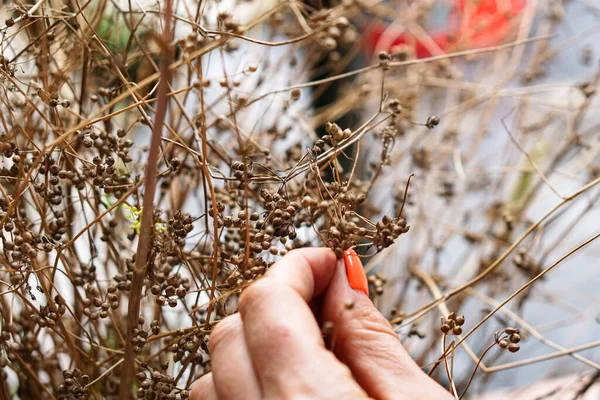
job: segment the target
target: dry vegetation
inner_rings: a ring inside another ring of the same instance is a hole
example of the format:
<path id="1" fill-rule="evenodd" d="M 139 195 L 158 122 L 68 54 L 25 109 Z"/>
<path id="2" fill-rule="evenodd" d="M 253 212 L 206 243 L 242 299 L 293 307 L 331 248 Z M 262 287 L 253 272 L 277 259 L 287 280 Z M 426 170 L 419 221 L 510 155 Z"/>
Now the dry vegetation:
<path id="1" fill-rule="evenodd" d="M 285 253 L 296 247 L 329 246 L 338 254 L 352 246 L 365 258 L 373 300 L 390 319 L 416 360 L 457 397 L 484 389 L 496 372 L 558 359 L 575 358 L 577 371 L 600 370 L 589 351 L 600 344 L 589 334 L 574 348 L 566 348 L 544 335 L 558 325 L 593 321 L 596 315 L 561 303 L 561 288 L 546 289 L 547 279 L 560 267 L 592 270 L 588 263 L 570 263 L 572 255 L 587 252 L 599 233 L 580 228 L 598 206 L 598 126 L 590 122 L 600 71 L 592 53 L 583 50 L 582 62 L 589 64 L 586 80 L 566 85 L 544 81 L 545 69 L 586 34 L 561 41 L 548 38 L 560 24 L 564 10 L 561 1 L 531 1 L 514 23 L 516 35 L 508 44 L 485 49 L 458 46 L 446 55 L 432 45 L 432 58 L 416 59 L 409 46 L 377 54 L 366 67 L 354 64 L 367 23 L 391 17 L 415 36 L 427 35 L 421 27 L 434 2 L 410 0 L 403 7 L 367 0 L 334 1 L 330 8 L 293 1 L 241 1 L 234 10 L 211 0 L 147 2 L 41 0 L 35 3 L 10 1 L 2 7 L 0 70 L 0 335 L 1 398 L 99 399 L 104 398 L 187 399 L 192 381 L 211 368 L 207 345 L 213 326 L 236 309 L 238 295 Z M 533 325 L 524 316 L 531 301 L 546 318 Z M 526 353 L 536 342 L 552 351 Z M 336 102 L 319 100 L 334 88 Z"/>

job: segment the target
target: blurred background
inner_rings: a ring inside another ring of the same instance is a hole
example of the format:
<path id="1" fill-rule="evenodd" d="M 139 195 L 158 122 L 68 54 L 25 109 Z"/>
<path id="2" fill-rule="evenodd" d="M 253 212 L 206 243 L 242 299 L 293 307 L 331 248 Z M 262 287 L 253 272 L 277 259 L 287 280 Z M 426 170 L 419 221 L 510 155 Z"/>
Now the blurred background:
<path id="1" fill-rule="evenodd" d="M 389 187 L 401 191 L 404 183 L 398 177 L 414 173 L 407 213 L 412 229 L 404 239 L 372 260 L 369 267 L 399 281 L 407 278 L 410 263 L 428 272 L 441 288 L 455 288 L 485 268 L 534 222 L 569 195 L 598 176 L 598 120 L 594 115 L 599 103 L 585 89 L 595 92 L 598 78 L 598 8 L 599 2 L 579 1 L 431 2 L 431 11 L 421 23 L 406 16 L 424 2 L 388 2 L 384 7 L 402 8 L 397 20 L 387 23 L 376 18 L 367 19 L 367 26 L 378 26 L 374 51 L 408 43 L 418 58 L 441 54 L 451 48 L 456 52 L 535 36 L 552 35 L 535 43 L 479 57 L 454 59 L 440 65 L 411 69 L 395 80 L 393 71 L 385 84 L 389 91 L 401 98 L 417 92 L 412 118 L 422 121 L 435 114 L 443 120 L 437 130 L 417 129 L 396 142 L 392 157 L 398 166 L 387 177 L 387 184 L 381 181 L 381 208 L 389 207 Z M 479 355 L 488 337 L 503 325 L 520 325 L 525 339 L 516 355 L 492 354 L 483 362 L 494 371 L 475 383 L 478 392 L 510 387 L 521 388 L 497 398 L 577 398 L 577 391 L 597 375 L 600 354 L 595 348 L 600 337 L 599 301 L 597 287 L 598 245 L 593 243 L 570 257 L 500 310 L 470 340 Z M 560 210 L 542 229 L 529 236 L 500 264 L 495 276 L 480 283 L 448 307 L 476 322 L 527 281 L 554 263 L 557 259 L 597 233 L 597 189 L 592 189 Z M 407 285 L 397 285 L 386 298 L 392 306 L 395 296 L 402 298 L 402 306 L 409 310 L 418 308 L 431 293 L 414 281 L 414 292 L 406 295 Z M 533 392 L 524 391 L 532 382 L 578 372 L 592 374 L 567 384 L 574 392 L 561 392 L 546 381 Z M 420 352 L 437 345 L 436 341 L 411 335 L 412 326 L 399 331 L 412 351 Z M 578 353 L 590 363 L 567 356 L 527 363 L 556 352 L 559 347 L 548 346 L 549 341 L 563 349 L 589 345 L 588 349 Z M 469 371 L 474 364 L 464 352 L 457 354 L 456 365 Z M 430 315 L 432 325 L 439 315 Z M 532 328 L 528 334 L 522 323 Z"/>

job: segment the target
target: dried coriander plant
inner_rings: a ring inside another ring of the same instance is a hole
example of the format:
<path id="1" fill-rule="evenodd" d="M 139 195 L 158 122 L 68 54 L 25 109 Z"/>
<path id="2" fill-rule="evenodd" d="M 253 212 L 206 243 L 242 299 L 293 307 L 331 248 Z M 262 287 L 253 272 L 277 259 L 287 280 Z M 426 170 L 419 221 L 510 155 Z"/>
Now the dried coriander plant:
<path id="1" fill-rule="evenodd" d="M 0 336 L 1 398 L 101 399 L 106 398 L 187 399 L 193 380 L 210 370 L 209 336 L 218 321 L 235 312 L 238 295 L 282 256 L 296 247 L 329 246 L 339 255 L 352 246 L 365 259 L 373 301 L 386 314 L 417 361 L 459 398 L 494 385 L 494 373 L 566 357 L 573 360 L 572 372 L 600 369 L 591 352 L 599 343 L 593 340 L 567 348 L 544 335 L 572 316 L 580 323 L 594 318 L 567 302 L 560 290 L 547 288 L 556 267 L 576 252 L 584 253 L 598 236 L 577 237 L 576 230 L 596 209 L 598 175 L 597 130 L 592 116 L 599 73 L 588 48 L 582 60 L 586 80 L 567 84 L 539 83 L 569 41 L 550 41 L 548 34 L 560 28 L 564 14 L 558 1 L 530 5 L 515 21 L 517 35 L 505 44 L 477 50 L 461 40 L 447 55 L 432 45 L 430 58 L 418 59 L 410 45 L 369 47 L 366 66 L 358 65 L 365 46 L 362 34 L 375 22 L 394 20 L 418 38 L 436 6 L 430 1 L 412 1 L 413 15 L 394 3 L 361 1 L 181 1 L 149 2 L 40 0 L 33 4 L 9 1 L 2 9 L 0 72 Z M 531 306 L 541 298 L 554 308 L 558 318 L 530 324 Z M 510 354 L 536 345 L 555 349 L 546 356 L 528 356 L 515 361 Z M 565 106 L 552 101 L 551 96 L 570 99 Z"/>

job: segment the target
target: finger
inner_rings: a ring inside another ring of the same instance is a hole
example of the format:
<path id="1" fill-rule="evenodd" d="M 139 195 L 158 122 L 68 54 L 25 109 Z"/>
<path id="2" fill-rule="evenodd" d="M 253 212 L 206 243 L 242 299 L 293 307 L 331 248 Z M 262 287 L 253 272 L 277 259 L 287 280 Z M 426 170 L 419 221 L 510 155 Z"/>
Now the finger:
<path id="1" fill-rule="evenodd" d="M 294 290 L 307 302 L 316 297 L 320 296 L 329 284 L 334 273 L 337 261 L 335 254 L 330 249 L 324 248 L 311 248 L 307 249 L 297 249 L 291 252 L 285 257 L 278 262 L 267 272 L 266 276 L 275 280 L 281 284 L 288 286 Z"/>
<path id="2" fill-rule="evenodd" d="M 333 338 L 334 351 L 338 358 L 350 368 L 356 380 L 371 397 L 378 398 L 409 399 L 451 399 L 452 397 L 446 390 L 430 378 L 420 369 L 403 347 L 388 321 L 375 307 L 368 297 L 360 291 L 354 290 L 349 286 L 343 262 L 339 262 L 323 301 L 323 320 L 333 322 L 334 329 Z"/>
<path id="3" fill-rule="evenodd" d="M 319 249 L 310 249 L 291 252 L 278 262 L 264 278 L 256 282 L 243 292 L 238 307 L 242 318 L 247 346 L 265 396 L 273 398 L 286 398 L 292 395 L 303 395 L 307 398 L 322 398 L 323 394 L 350 393 L 354 396 L 360 396 L 362 392 L 352 379 L 349 370 L 336 360 L 333 354 L 325 349 L 319 327 L 307 303 L 314 296 L 323 291 L 329 282 L 336 264 L 336 259 L 331 250 Z"/>
<path id="4" fill-rule="evenodd" d="M 216 391 L 213 381 L 213 376 L 212 371 L 211 373 L 205 374 L 194 383 L 190 395 L 190 400 L 219 400 Z"/>
<path id="5" fill-rule="evenodd" d="M 209 345 L 210 350 L 213 380 L 218 397 L 222 400 L 239 399 L 257 400 L 262 398 L 260 388 L 245 341 L 243 324 L 240 315 L 237 313 L 224 319 L 217 324 L 211 335 Z"/>

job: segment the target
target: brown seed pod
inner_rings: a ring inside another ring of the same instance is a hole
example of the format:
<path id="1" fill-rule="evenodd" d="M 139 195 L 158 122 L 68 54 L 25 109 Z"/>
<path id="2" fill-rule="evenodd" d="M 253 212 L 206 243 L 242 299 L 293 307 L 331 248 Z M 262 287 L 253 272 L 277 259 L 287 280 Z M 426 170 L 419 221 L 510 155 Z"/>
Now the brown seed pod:
<path id="1" fill-rule="evenodd" d="M 518 344 L 514 343 L 510 343 L 507 348 L 510 352 L 514 353 L 518 351 L 520 348 L 520 346 Z"/>

